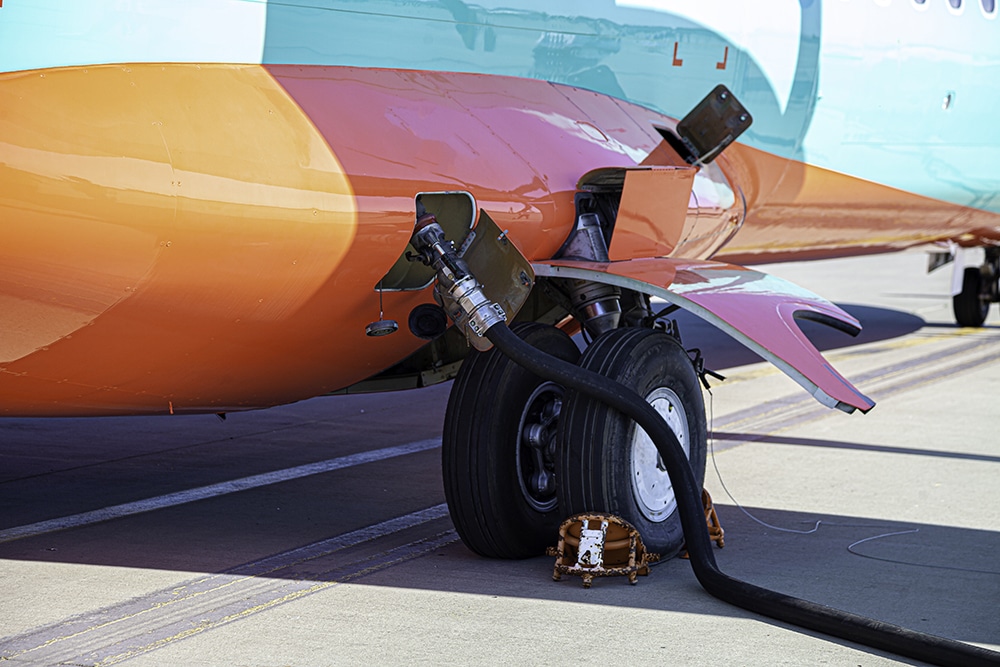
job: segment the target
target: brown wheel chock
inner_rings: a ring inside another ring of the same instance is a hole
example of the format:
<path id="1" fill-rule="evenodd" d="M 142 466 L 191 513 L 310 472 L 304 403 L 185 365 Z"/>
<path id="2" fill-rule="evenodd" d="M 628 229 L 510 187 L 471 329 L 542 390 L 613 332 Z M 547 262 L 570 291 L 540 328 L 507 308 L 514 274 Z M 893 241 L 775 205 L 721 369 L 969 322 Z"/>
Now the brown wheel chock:
<path id="1" fill-rule="evenodd" d="M 627 576 L 630 584 L 636 584 L 638 575 L 648 575 L 650 563 L 658 561 L 661 556 L 646 551 L 639 533 L 630 523 L 614 515 L 602 513 L 581 513 L 568 518 L 560 524 L 558 545 L 547 550 L 548 555 L 557 557 L 552 577 L 556 581 L 560 581 L 563 574 L 574 574 L 582 577 L 584 588 L 590 588 L 594 577 Z"/>
<path id="2" fill-rule="evenodd" d="M 716 543 L 719 549 L 725 547 L 724 538 L 724 531 L 720 523 L 710 495 L 706 488 L 702 490 L 702 499 L 706 521 L 710 539 Z M 683 550 L 679 557 L 687 559 L 690 558 L 687 550 Z"/>

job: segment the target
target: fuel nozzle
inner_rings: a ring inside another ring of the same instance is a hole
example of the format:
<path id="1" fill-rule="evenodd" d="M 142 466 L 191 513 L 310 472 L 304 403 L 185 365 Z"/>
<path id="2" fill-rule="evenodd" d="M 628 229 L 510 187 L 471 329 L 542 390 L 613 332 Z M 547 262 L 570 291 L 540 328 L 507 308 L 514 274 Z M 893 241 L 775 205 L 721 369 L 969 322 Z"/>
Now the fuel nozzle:
<path id="1" fill-rule="evenodd" d="M 427 212 L 418 204 L 418 216 L 411 242 L 419 254 L 421 261 L 437 271 L 437 281 L 435 287 L 435 298 L 452 320 L 459 326 L 467 329 L 478 338 L 482 338 L 487 330 L 495 324 L 507 321 L 503 307 L 493 301 L 485 294 L 483 287 L 473 275 L 465 261 L 460 257 L 451 240 L 447 239 L 445 233 L 433 214 Z"/>
<path id="2" fill-rule="evenodd" d="M 446 234 L 433 214 L 426 213 L 418 217 L 411 240 L 411 245 L 418 251 L 421 261 L 435 269 L 441 278 L 441 272 L 445 271 L 449 279 L 453 282 L 469 274 L 468 267 L 458 254 L 452 242 L 446 238 Z"/>

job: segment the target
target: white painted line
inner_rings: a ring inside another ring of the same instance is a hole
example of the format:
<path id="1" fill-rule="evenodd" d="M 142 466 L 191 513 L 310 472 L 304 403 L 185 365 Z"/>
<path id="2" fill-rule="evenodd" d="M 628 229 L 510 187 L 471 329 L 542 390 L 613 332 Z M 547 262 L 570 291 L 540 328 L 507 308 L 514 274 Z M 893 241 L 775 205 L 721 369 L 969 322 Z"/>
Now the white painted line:
<path id="1" fill-rule="evenodd" d="M 437 448 L 441 445 L 440 439 L 429 439 L 381 449 L 359 453 L 295 467 L 246 477 L 238 479 L 133 502 L 116 505 L 78 514 L 0 530 L 0 543 L 96 523 L 122 517 L 179 505 L 346 468 Z"/>

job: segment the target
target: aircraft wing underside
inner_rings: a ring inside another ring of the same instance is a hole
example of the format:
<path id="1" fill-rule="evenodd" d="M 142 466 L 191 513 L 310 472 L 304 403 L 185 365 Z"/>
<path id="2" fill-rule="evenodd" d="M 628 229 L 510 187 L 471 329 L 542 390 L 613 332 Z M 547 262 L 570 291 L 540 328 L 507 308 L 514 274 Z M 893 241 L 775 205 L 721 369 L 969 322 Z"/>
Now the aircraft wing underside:
<path id="1" fill-rule="evenodd" d="M 821 322 L 856 336 L 861 328 L 857 320 L 843 310 L 819 296 L 777 277 L 736 265 L 704 260 L 692 260 L 660 257 L 608 262 L 570 261 L 556 260 L 532 263 L 537 276 L 590 280 L 639 291 L 658 297 L 692 312 L 721 329 L 776 366 L 809 392 L 822 404 L 849 412 L 859 409 L 866 413 L 876 404 L 859 391 L 829 364 L 798 327 L 795 319 L 808 319 Z"/>

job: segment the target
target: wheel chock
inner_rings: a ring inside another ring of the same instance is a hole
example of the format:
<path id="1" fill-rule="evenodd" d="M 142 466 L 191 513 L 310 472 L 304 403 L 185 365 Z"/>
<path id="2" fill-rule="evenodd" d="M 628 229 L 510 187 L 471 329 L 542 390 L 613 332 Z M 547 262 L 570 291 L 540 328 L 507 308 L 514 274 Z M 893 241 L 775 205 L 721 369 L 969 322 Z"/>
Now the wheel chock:
<path id="1" fill-rule="evenodd" d="M 720 523 L 709 492 L 703 488 L 702 495 L 702 499 L 706 521 L 710 539 L 716 543 L 719 549 L 725 547 L 724 538 L 724 531 Z M 686 559 L 689 558 L 688 552 L 684 549 L 679 557 Z"/>
<path id="2" fill-rule="evenodd" d="M 584 588 L 590 588 L 595 577 L 618 576 L 627 576 L 630 584 L 636 584 L 638 575 L 649 575 L 649 564 L 659 560 L 659 554 L 647 552 L 638 531 L 628 522 L 614 515 L 602 513 L 581 513 L 568 518 L 560 524 L 558 546 L 547 549 L 547 554 L 556 557 L 552 580 L 560 581 L 563 573 L 582 576 Z"/>

